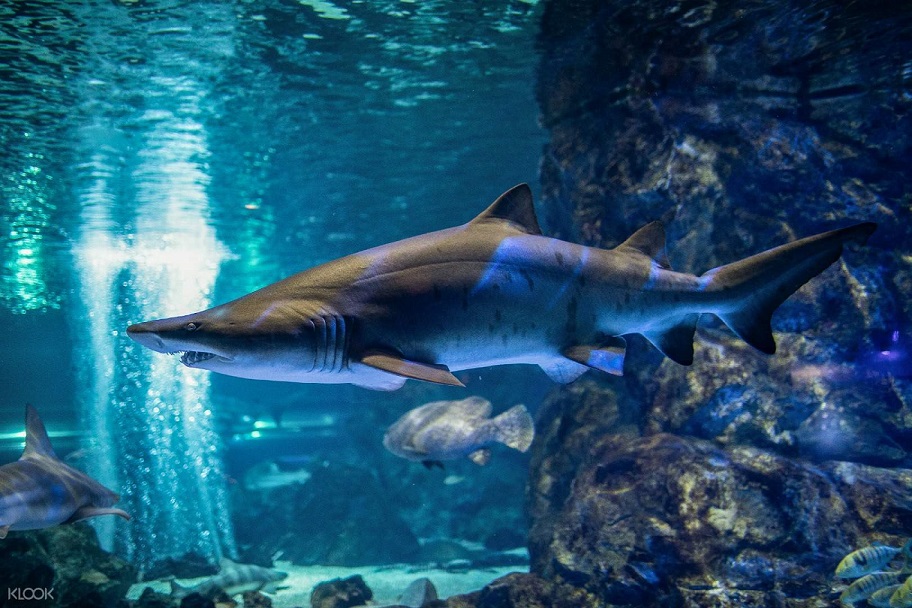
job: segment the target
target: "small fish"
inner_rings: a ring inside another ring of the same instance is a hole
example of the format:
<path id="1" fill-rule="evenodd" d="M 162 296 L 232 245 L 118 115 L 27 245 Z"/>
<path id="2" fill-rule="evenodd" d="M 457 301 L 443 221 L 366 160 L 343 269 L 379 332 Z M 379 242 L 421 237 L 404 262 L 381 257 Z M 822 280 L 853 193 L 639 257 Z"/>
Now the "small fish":
<path id="1" fill-rule="evenodd" d="M 300 469 L 292 471 L 282 471 L 277 463 L 272 461 L 264 461 L 249 468 L 244 477 L 245 490 L 263 492 L 290 485 L 306 483 L 311 478 L 311 473 L 304 469 Z"/>
<path id="2" fill-rule="evenodd" d="M 429 468 L 440 461 L 468 457 L 477 464 L 485 465 L 491 453 L 485 446 L 497 441 L 524 453 L 529 448 L 534 435 L 533 421 L 524 405 L 517 405 L 495 418 L 490 418 L 492 407 L 490 402 L 480 397 L 471 397 L 458 401 L 441 401 L 429 403 L 409 411 L 393 424 L 386 432 L 383 443 L 387 450 L 398 456 L 424 464 Z"/>
<path id="3" fill-rule="evenodd" d="M 288 574 L 284 572 L 249 564 L 238 564 L 224 557 L 220 562 L 220 572 L 196 585 L 191 587 L 184 587 L 172 579 L 170 583 L 171 587 L 171 597 L 175 599 L 181 599 L 193 593 L 198 593 L 206 597 L 211 597 L 219 590 L 223 590 L 230 596 L 249 591 L 263 591 L 269 593 L 276 593 L 276 583 L 287 578 Z"/>
<path id="4" fill-rule="evenodd" d="M 879 544 L 875 544 L 852 552 L 843 559 L 836 568 L 835 575 L 843 579 L 855 578 L 881 570 L 885 566 L 900 552 L 900 548 Z"/>
<path id="5" fill-rule="evenodd" d="M 880 589 L 874 592 L 867 600 L 869 605 L 875 608 L 889 608 L 891 596 L 895 593 L 896 590 L 900 588 L 901 584 L 894 584 Z"/>
<path id="6" fill-rule="evenodd" d="M 897 583 L 899 579 L 898 573 L 894 572 L 875 572 L 864 576 L 855 581 L 847 588 L 843 592 L 840 596 L 840 600 L 844 606 L 850 606 L 857 601 L 867 599 L 876 591 Z"/>
<path id="7" fill-rule="evenodd" d="M 912 576 L 909 576 L 902 585 L 898 588 L 896 590 L 890 598 L 889 608 L 907 608 L 912 607 Z"/>
<path id="8" fill-rule="evenodd" d="M 26 408 L 26 447 L 20 459 L 15 462 L 0 466 L 0 539 L 5 538 L 9 530 L 29 530 L 46 528 L 62 524 L 66 524 L 101 515 L 113 514 L 129 520 L 130 516 L 122 510 L 110 507 L 119 500 L 119 496 L 82 472 L 70 467 L 58 458 L 52 447 L 44 425 L 35 408 L 28 404 Z"/>

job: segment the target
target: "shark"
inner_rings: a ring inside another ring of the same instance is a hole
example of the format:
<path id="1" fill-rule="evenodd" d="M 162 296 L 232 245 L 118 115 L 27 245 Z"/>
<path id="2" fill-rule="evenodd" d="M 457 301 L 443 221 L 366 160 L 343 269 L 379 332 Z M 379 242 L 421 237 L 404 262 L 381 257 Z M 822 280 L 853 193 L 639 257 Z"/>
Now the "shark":
<path id="1" fill-rule="evenodd" d="M 324 263 L 229 302 L 192 314 L 131 324 L 126 330 L 130 338 L 156 352 L 178 354 L 183 365 L 244 378 L 307 383 L 347 383 L 378 390 L 394 390 L 410 379 L 463 387 L 455 371 L 506 364 L 536 364 L 558 383 L 569 383 L 590 369 L 622 375 L 628 334 L 641 334 L 675 363 L 691 365 L 696 324 L 702 314 L 715 314 L 738 336 L 763 353 L 776 352 L 771 323 L 773 313 L 792 293 L 839 259 L 847 242 L 865 243 L 877 224 L 865 222 L 796 240 L 697 275 L 672 270 L 666 252 L 665 229 L 661 220 L 649 223 L 613 249 L 593 248 L 542 235 L 528 184 L 519 184 L 501 195 L 483 212 L 464 225 L 407 238 Z"/>
<path id="2" fill-rule="evenodd" d="M 111 507 L 119 500 L 119 496 L 85 474 L 67 465 L 57 457 L 51 445 L 44 425 L 36 409 L 29 404 L 26 408 L 26 447 L 21 457 L 15 462 L 0 466 L 0 539 L 5 538 L 10 530 L 32 530 L 67 524 L 102 515 L 117 515 L 129 521 L 130 516 L 122 510 Z"/>
<path id="3" fill-rule="evenodd" d="M 191 587 L 182 586 L 174 580 L 170 580 L 171 598 L 181 599 L 193 593 L 198 593 L 207 597 L 212 597 L 221 590 L 230 596 L 250 591 L 263 591 L 269 593 L 276 593 L 278 589 L 277 584 L 288 577 L 287 573 L 251 564 L 238 564 L 227 558 L 221 558 L 220 563 L 220 569 L 219 573 Z"/>

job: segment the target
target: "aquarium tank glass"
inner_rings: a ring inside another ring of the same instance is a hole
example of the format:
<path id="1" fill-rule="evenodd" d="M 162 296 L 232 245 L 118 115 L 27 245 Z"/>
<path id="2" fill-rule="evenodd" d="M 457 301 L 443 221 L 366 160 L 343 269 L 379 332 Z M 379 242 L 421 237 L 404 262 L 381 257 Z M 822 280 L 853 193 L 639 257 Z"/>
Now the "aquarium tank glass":
<path id="1" fill-rule="evenodd" d="M 912 606 L 912 8 L 901 3 L 648 0 L 199 0 L 6 0 L 0 11 L 0 606 L 389 606 L 469 608 L 591 607 Z"/>

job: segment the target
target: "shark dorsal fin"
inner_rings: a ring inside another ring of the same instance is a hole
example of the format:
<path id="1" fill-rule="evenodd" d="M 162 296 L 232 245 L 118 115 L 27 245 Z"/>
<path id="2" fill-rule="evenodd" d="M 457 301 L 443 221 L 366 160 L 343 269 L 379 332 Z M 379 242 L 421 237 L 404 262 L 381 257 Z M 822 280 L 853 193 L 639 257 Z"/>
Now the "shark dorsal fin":
<path id="1" fill-rule="evenodd" d="M 36 409 L 30 405 L 26 405 L 26 446 L 21 458 L 33 456 L 45 456 L 57 459 L 57 457 L 52 447 L 44 425 Z"/>
<path id="2" fill-rule="evenodd" d="M 230 559 L 226 557 L 222 557 L 219 561 L 220 572 L 224 572 L 224 571 L 237 568 L 238 564 Z"/>
<path id="3" fill-rule="evenodd" d="M 527 184 L 522 183 L 505 192 L 492 203 L 487 209 L 472 220 L 472 224 L 493 220 L 501 220 L 510 222 L 514 224 L 525 233 L 536 235 L 541 235 L 541 230 L 535 213 L 531 190 Z"/>
<path id="4" fill-rule="evenodd" d="M 657 220 L 646 225 L 635 232 L 625 241 L 615 249 L 629 248 L 633 249 L 648 256 L 652 259 L 661 267 L 665 269 L 670 269 L 670 264 L 666 252 L 666 241 L 665 230 L 663 222 Z"/>

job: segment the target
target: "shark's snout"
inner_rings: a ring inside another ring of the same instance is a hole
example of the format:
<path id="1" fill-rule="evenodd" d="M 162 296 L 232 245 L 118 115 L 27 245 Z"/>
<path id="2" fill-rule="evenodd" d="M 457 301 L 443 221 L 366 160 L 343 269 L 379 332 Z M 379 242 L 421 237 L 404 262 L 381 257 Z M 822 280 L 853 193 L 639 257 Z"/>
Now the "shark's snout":
<path id="1" fill-rule="evenodd" d="M 169 352 L 160 336 L 158 334 L 156 324 L 154 321 L 132 324 L 127 329 L 127 335 L 132 339 L 143 346 L 158 352 L 165 353 Z"/>

